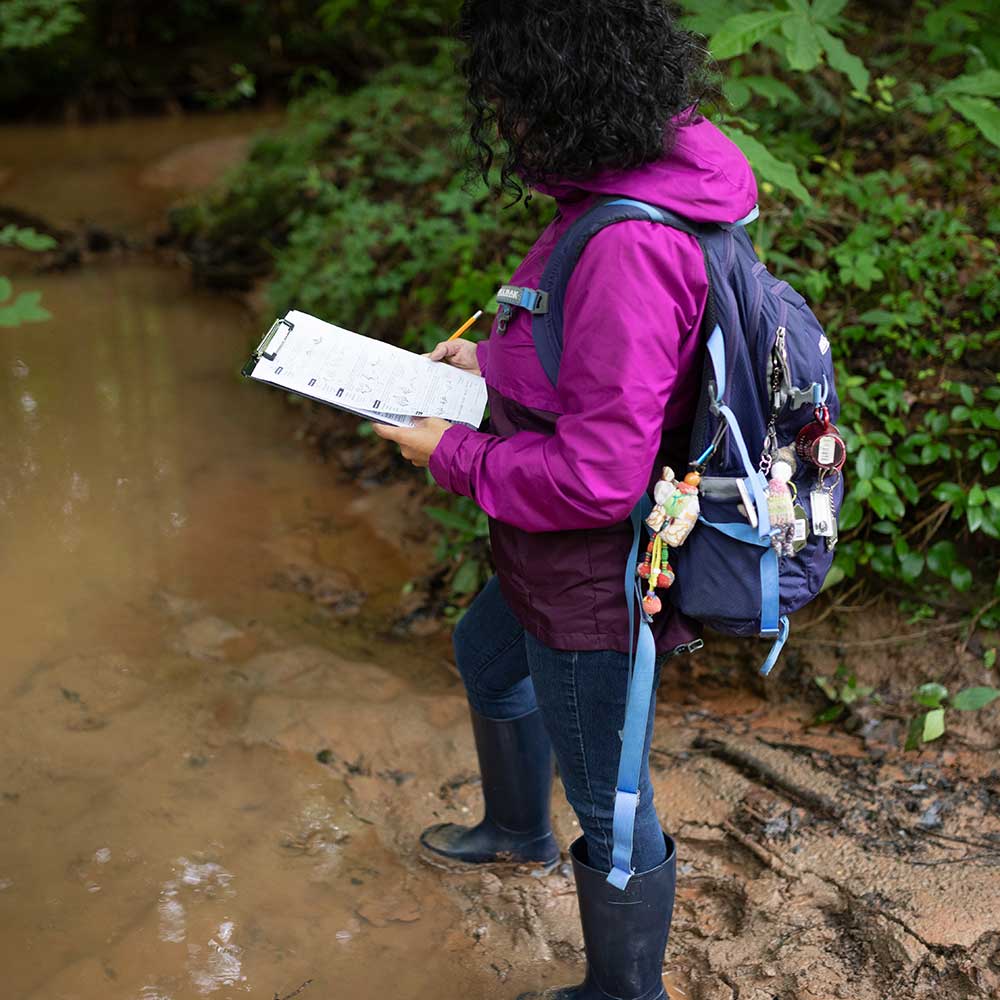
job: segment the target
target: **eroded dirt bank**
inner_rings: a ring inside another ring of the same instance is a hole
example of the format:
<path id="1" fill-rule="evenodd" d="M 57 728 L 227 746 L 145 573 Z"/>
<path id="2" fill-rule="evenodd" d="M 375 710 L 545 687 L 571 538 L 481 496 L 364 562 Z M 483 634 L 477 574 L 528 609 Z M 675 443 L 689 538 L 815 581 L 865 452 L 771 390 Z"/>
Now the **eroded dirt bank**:
<path id="1" fill-rule="evenodd" d="M 185 275 L 121 248 L 73 272 L 19 278 L 42 290 L 53 323 L 6 332 L 0 342 L 4 434 L 0 447 L 0 595 L 5 611 L 5 655 L 0 663 L 0 933 L 4 995 L 24 1000 L 180 1000 L 241 998 L 512 997 L 528 986 L 566 981 L 579 963 L 581 945 L 567 866 L 548 877 L 444 874 L 419 862 L 415 837 L 428 822 L 474 818 L 479 796 L 470 730 L 444 627 L 414 610 L 401 584 L 427 565 L 429 547 L 408 532 L 424 486 L 418 476 L 387 487 L 343 474 L 344 462 L 321 462 L 278 397 L 233 376 L 258 320 L 237 304 L 190 290 Z M 886 710 L 852 720 L 853 733 L 803 728 L 819 707 L 803 693 L 841 662 L 891 699 L 925 678 L 981 681 L 953 633 L 904 623 L 884 603 L 795 633 L 779 675 L 765 687 L 752 681 L 754 650 L 717 641 L 664 675 L 653 757 L 658 810 L 678 842 L 681 882 L 667 972 L 673 996 L 698 1000 L 961 1000 L 1000 996 L 1000 767 L 994 717 L 955 720 L 948 742 L 913 756 L 897 749 L 905 720 Z M 59 192 L 55 224 L 139 225 L 183 183 L 186 161 L 207 173 L 204 153 L 173 152 L 153 122 L 45 142 L 51 159 L 39 177 L 10 181 L 20 209 L 46 213 L 40 194 Z M 573 816 L 559 797 L 554 821 L 563 845 L 575 838 Z M 102 214 L 101 199 L 116 191 L 123 201 Z M 150 195 L 141 177 L 167 186 Z M 880 644 L 897 633 L 917 641 Z M 72 204 L 73 183 L 88 197 Z"/>

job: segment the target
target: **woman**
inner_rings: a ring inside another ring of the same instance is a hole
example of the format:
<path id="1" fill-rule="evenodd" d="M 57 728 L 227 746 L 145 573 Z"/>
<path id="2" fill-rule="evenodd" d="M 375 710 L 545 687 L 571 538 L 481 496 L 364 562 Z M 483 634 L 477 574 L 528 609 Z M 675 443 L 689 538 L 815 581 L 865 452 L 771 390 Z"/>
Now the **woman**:
<path id="1" fill-rule="evenodd" d="M 550 384 L 534 351 L 530 313 L 518 309 L 478 347 L 461 341 L 439 344 L 431 357 L 483 375 L 489 387 L 490 428 L 483 432 L 429 418 L 413 429 L 375 428 L 449 492 L 472 497 L 489 515 L 496 574 L 464 615 L 454 636 L 456 659 L 468 692 L 485 800 L 485 819 L 473 828 L 446 824 L 424 832 L 423 847 L 438 862 L 470 866 L 521 862 L 549 869 L 560 856 L 548 823 L 552 749 L 583 834 L 571 847 L 587 955 L 587 975 L 582 985 L 526 996 L 568 1000 L 654 1000 L 663 996 L 662 967 L 673 903 L 676 854 L 657 817 L 647 768 L 653 713 L 649 717 L 632 856 L 635 875 L 623 892 L 605 882 L 611 863 L 613 806 L 629 667 L 630 635 L 622 584 L 632 533 L 628 514 L 666 462 L 683 470 L 703 359 L 701 320 L 707 297 L 706 266 L 695 238 L 652 221 L 625 221 L 604 229 L 587 244 L 569 282 L 564 305 L 564 350 L 557 387 Z M 461 14 L 474 155 L 484 176 L 498 156 L 502 186 L 517 197 L 526 185 L 557 200 L 556 215 L 510 280 L 513 285 L 537 288 L 549 253 L 567 227 L 598 199 L 615 194 L 655 204 L 697 221 L 731 223 L 746 217 L 757 201 L 753 175 L 737 148 L 693 110 L 708 93 L 705 52 L 659 0 L 466 0 Z M 692 624 L 666 608 L 653 626 L 661 660 L 694 638 Z"/>

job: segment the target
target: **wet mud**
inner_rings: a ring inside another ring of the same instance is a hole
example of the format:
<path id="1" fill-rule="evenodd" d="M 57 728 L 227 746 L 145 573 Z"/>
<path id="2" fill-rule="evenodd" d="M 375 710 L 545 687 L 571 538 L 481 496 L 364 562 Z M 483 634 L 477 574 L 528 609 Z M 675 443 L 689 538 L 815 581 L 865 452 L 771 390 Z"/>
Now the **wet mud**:
<path id="1" fill-rule="evenodd" d="M 124 253 L 71 272 L 30 277 L 55 317 L 49 324 L 4 331 L 0 341 L 0 406 L 6 431 L 0 443 L 0 600 L 4 606 L 5 654 L 0 663 L 0 939 L 2 995 L 23 1000 L 90 1000 L 514 998 L 523 989 L 571 981 L 579 971 L 582 944 L 568 863 L 548 874 L 445 873 L 422 862 L 416 837 L 426 824 L 476 820 L 481 803 L 471 733 L 445 630 L 413 617 L 406 582 L 428 564 L 432 544 L 401 531 L 424 487 L 419 477 L 389 486 L 348 479 L 299 440 L 300 419 L 275 395 L 234 375 L 260 324 L 241 304 L 192 290 L 184 272 Z M 791 641 L 783 686 L 753 686 L 752 652 L 720 642 L 664 672 L 652 760 L 659 815 L 678 841 L 679 899 L 665 972 L 672 997 L 696 1000 L 960 1000 L 1000 996 L 1000 773 L 994 733 L 966 723 L 944 747 L 905 756 L 884 720 L 860 720 L 855 730 L 805 727 L 817 709 L 792 683 L 846 661 L 878 683 L 893 669 L 893 654 L 855 650 L 849 643 L 909 629 L 886 612 L 847 631 L 832 624 Z M 239 122 L 213 130 L 200 122 L 192 139 L 227 140 L 189 156 L 176 136 L 168 149 L 155 122 L 86 137 L 87 151 L 105 145 L 109 176 L 54 133 L 44 140 L 72 186 L 75 163 L 86 162 L 84 190 L 145 193 L 107 213 L 80 201 L 53 213 L 53 222 L 146 227 L 184 182 L 185 162 L 205 172 L 204 150 L 238 148 Z M 946 635 L 923 641 L 912 658 L 964 663 Z M 15 163 L 7 194 L 24 210 L 45 210 Z M 553 824 L 564 847 L 577 835 L 574 817 L 557 789 Z"/>

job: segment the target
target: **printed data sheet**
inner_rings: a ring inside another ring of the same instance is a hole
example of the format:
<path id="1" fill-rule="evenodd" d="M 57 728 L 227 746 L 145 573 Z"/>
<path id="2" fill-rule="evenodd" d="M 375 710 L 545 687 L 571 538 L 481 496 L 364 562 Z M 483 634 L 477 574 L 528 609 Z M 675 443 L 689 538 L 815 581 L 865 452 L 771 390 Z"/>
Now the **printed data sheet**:
<path id="1" fill-rule="evenodd" d="M 367 418 L 398 426 L 412 426 L 415 418 L 433 416 L 478 427 L 484 415 L 487 393 L 483 378 L 338 327 L 299 311 L 292 311 L 276 322 L 243 372 L 251 377 Z"/>

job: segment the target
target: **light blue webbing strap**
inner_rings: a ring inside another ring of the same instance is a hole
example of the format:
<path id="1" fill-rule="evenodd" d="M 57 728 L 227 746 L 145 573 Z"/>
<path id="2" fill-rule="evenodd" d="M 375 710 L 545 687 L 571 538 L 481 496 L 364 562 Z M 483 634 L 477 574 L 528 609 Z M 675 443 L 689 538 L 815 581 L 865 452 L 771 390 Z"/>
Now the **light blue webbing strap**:
<path id="1" fill-rule="evenodd" d="M 769 547 L 762 556 L 760 565 L 761 581 L 761 612 L 760 637 L 774 637 L 775 640 L 759 671 L 761 675 L 768 676 L 788 638 L 790 626 L 788 617 L 780 614 L 780 590 L 779 561 L 777 552 L 773 547 Z"/>
<path id="2" fill-rule="evenodd" d="M 764 662 L 759 669 L 759 673 L 763 676 L 767 676 L 770 672 L 777 660 L 787 640 L 790 628 L 788 616 L 781 616 L 779 620 L 779 631 L 770 651 Z"/>
<path id="3" fill-rule="evenodd" d="M 647 615 L 639 608 L 638 640 L 633 652 L 633 642 L 638 596 L 635 573 L 643 531 L 643 523 L 653 505 L 645 493 L 631 513 L 633 539 L 625 577 L 625 590 L 629 616 L 629 655 L 630 671 L 624 722 L 621 733 L 622 745 L 617 778 L 613 822 L 612 869 L 607 878 L 608 882 L 621 890 L 625 889 L 634 871 L 631 863 L 633 848 L 635 818 L 638 806 L 639 784 L 655 670 L 655 644 Z"/>
<path id="4" fill-rule="evenodd" d="M 722 402 L 726 387 L 726 367 L 724 334 L 717 324 L 708 338 L 707 347 L 715 378 L 715 410 L 726 422 L 747 475 L 757 511 L 758 518 L 757 531 L 760 538 L 769 538 L 771 529 L 766 497 L 764 491 L 762 474 L 752 463 L 743 435 L 736 417 L 730 408 Z"/>
<path id="5" fill-rule="evenodd" d="M 664 214 L 654 206 L 638 200 L 625 198 L 621 198 L 607 203 L 609 205 L 631 205 L 642 209 L 649 217 L 652 221 L 662 221 L 664 218 Z"/>
<path id="6" fill-rule="evenodd" d="M 605 204 L 610 205 L 627 205 L 636 207 L 644 211 L 652 221 L 663 222 L 669 219 L 676 221 L 683 225 L 685 230 L 693 230 L 695 235 L 700 225 L 703 229 L 707 224 L 698 223 L 672 212 L 668 213 L 657 207 L 636 199 L 624 198 L 618 198 Z M 759 216 L 759 206 L 755 205 L 744 217 L 731 223 L 711 223 L 721 229 L 729 231 L 748 225 L 756 220 Z"/>
<path id="7" fill-rule="evenodd" d="M 747 215 L 733 223 L 728 223 L 720 224 L 721 228 L 729 230 L 748 225 L 755 221 L 760 216 L 759 206 L 755 205 Z"/>

